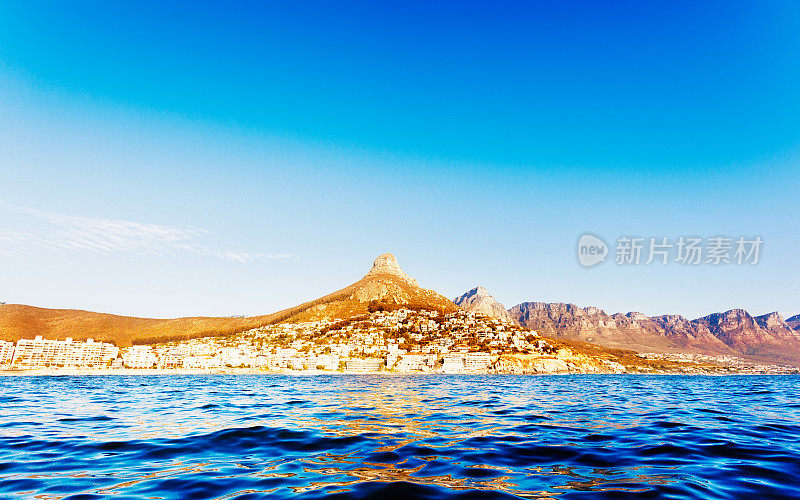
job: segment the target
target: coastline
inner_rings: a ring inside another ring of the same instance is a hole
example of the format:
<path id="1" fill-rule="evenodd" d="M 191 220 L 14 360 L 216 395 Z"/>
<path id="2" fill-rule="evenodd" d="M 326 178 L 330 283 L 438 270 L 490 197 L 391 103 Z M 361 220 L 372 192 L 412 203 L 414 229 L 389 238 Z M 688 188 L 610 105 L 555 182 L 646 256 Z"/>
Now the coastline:
<path id="1" fill-rule="evenodd" d="M 204 375 L 261 375 L 312 376 L 332 375 L 341 376 L 358 376 L 362 375 L 379 376 L 421 376 L 449 376 L 482 375 L 504 376 L 509 375 L 563 376 L 572 375 L 613 375 L 626 376 L 649 375 L 672 376 L 761 376 L 765 375 L 776 376 L 785 376 L 798 375 L 793 373 L 714 372 L 700 373 L 689 373 L 665 371 L 661 372 L 571 372 L 541 372 L 515 373 L 492 371 L 476 372 L 449 373 L 428 371 L 406 372 L 382 371 L 349 372 L 318 370 L 293 370 L 289 369 L 271 370 L 244 368 L 209 369 L 98 369 L 65 368 L 61 369 L 43 368 L 45 369 L 0 370 L 0 377 L 14 377 L 37 376 L 53 377 L 64 376 L 181 376 Z"/>

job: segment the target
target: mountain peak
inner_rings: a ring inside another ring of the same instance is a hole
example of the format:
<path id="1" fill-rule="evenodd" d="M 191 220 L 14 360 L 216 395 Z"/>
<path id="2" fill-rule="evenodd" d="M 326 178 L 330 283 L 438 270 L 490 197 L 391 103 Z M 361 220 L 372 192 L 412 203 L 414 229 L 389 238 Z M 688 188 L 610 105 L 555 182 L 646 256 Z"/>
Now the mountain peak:
<path id="1" fill-rule="evenodd" d="M 481 298 L 479 297 L 493 298 L 489 292 L 485 287 L 479 285 L 479 286 L 469 290 L 458 298 L 462 300 L 468 298 Z"/>
<path id="2" fill-rule="evenodd" d="M 774 330 L 791 331 L 792 328 L 776 310 L 774 312 L 762 315 L 754 318 L 757 324 L 766 329 Z"/>
<path id="3" fill-rule="evenodd" d="M 800 332 L 800 314 L 787 318 L 786 322 L 789 326 L 791 328 Z"/>
<path id="4" fill-rule="evenodd" d="M 370 271 L 359 281 L 340 290 L 299 306 L 283 315 L 283 320 L 291 322 L 308 321 L 317 321 L 323 319 L 344 319 L 362 315 L 379 310 L 391 310 L 395 308 L 423 309 L 445 313 L 454 312 L 459 308 L 445 297 L 431 290 L 421 288 L 418 282 L 402 271 L 395 256 L 390 253 L 384 253 L 376 258 Z"/>
<path id="5" fill-rule="evenodd" d="M 366 276 L 374 276 L 383 274 L 387 274 L 397 276 L 412 283 L 418 287 L 418 283 L 404 272 L 400 267 L 395 256 L 391 253 L 384 253 L 376 258 L 371 269 Z"/>
<path id="6" fill-rule="evenodd" d="M 384 253 L 377 257 L 372 266 L 370 273 L 374 274 L 379 273 L 387 273 L 394 274 L 403 273 L 399 265 L 395 256 L 391 253 Z"/>
<path id="7" fill-rule="evenodd" d="M 477 286 L 460 296 L 454 299 L 454 303 L 463 309 L 485 315 L 491 317 L 508 321 L 514 323 L 513 319 L 504 306 L 495 300 L 485 287 Z"/>

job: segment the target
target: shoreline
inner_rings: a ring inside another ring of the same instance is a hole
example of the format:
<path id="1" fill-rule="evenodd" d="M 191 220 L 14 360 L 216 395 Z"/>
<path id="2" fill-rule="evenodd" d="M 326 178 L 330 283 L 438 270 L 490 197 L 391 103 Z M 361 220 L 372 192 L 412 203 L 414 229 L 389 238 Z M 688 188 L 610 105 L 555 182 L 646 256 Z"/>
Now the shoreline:
<path id="1" fill-rule="evenodd" d="M 269 370 L 246 368 L 210 369 L 84 369 L 77 368 L 56 369 L 44 368 L 46 369 L 0 370 L 0 377 L 44 376 L 48 377 L 69 376 L 169 376 L 216 375 L 264 375 L 307 376 L 335 375 L 340 376 L 357 376 L 361 375 L 380 376 L 418 376 L 422 375 L 443 376 L 483 375 L 502 376 L 511 375 L 538 376 L 599 375 L 636 376 L 641 375 L 676 376 L 753 376 L 785 376 L 798 375 L 791 373 L 721 373 L 717 372 L 701 373 L 657 372 L 646 373 L 642 372 L 597 372 L 593 373 L 571 372 L 554 372 L 550 373 L 538 372 L 524 373 L 478 372 L 448 373 L 440 372 L 395 372 L 383 371 L 361 372 L 350 372 L 315 370 L 306 370 L 300 371 L 287 369 L 275 370 Z"/>

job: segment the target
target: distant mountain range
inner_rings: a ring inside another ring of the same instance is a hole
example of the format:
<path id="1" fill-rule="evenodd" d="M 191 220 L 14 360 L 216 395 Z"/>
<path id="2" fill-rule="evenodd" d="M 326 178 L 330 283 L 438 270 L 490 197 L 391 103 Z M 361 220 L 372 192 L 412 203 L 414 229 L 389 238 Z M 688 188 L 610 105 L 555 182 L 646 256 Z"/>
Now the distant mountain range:
<path id="1" fill-rule="evenodd" d="M 372 311 L 402 308 L 434 310 L 449 313 L 461 308 L 492 317 L 518 323 L 543 335 L 594 343 L 605 347 L 629 349 L 644 352 L 718 354 L 745 356 L 764 361 L 800 364 L 800 314 L 784 320 L 777 312 L 755 317 L 740 308 L 692 320 L 676 315 L 649 316 L 636 312 L 609 315 L 597 307 L 582 308 L 572 304 L 560 303 L 526 302 L 507 310 L 483 287 L 476 287 L 451 301 L 437 292 L 423 288 L 400 268 L 394 255 L 387 253 L 378 257 L 367 274 L 355 283 L 318 299 L 267 315 L 242 318 L 197 317 L 170 319 L 137 318 L 77 310 L 46 309 L 16 304 L 0 304 L 0 340 L 14 340 L 42 335 L 49 339 L 71 337 L 77 340 L 92 338 L 125 346 L 135 343 L 149 343 L 197 337 L 232 334 L 271 324 L 346 318 L 366 314 Z"/>
<path id="2" fill-rule="evenodd" d="M 796 363 L 800 362 L 800 314 L 785 320 L 776 312 L 755 317 L 741 309 L 735 309 L 702 317 L 691 321 L 679 315 L 664 315 L 650 317 L 638 312 L 620 313 L 610 315 L 596 307 L 581 308 L 572 304 L 558 303 L 526 302 L 509 309 L 510 314 L 523 326 L 536 330 L 543 335 L 580 340 L 608 347 L 631 349 L 646 352 L 686 352 L 715 355 L 720 354 L 754 357 L 764 360 Z"/>

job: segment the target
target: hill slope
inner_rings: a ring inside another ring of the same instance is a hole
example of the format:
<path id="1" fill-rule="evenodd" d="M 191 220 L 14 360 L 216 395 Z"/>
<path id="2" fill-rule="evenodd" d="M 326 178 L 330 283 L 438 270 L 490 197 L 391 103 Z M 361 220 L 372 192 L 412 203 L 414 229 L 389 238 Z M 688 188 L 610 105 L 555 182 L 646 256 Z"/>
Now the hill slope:
<path id="1" fill-rule="evenodd" d="M 293 322 L 350 317 L 367 313 L 370 308 L 390 308 L 403 306 L 451 312 L 458 309 L 451 301 L 436 292 L 419 287 L 418 283 L 403 272 L 392 254 L 385 254 L 378 257 L 369 273 L 356 283 L 315 300 L 271 314 L 244 318 L 218 317 L 191 317 L 171 319 L 137 318 L 81 310 L 49 309 L 13 304 L 0 305 L 0 340 L 14 341 L 41 335 L 46 338 L 83 340 L 90 338 L 100 341 L 112 342 L 120 346 L 128 346 L 134 343 L 151 343 L 190 338 L 231 334 L 285 321 Z"/>
<path id="2" fill-rule="evenodd" d="M 0 339 L 10 341 L 42 335 L 46 338 L 64 339 L 69 336 L 76 340 L 84 340 L 90 338 L 100 341 L 112 342 L 120 346 L 127 346 L 133 343 L 142 343 L 236 333 L 269 324 L 273 321 L 276 315 L 259 316 L 249 318 L 193 317 L 170 319 L 143 318 L 122 316 L 81 310 L 61 309 L 47 309 L 24 305 L 8 304 L 0 306 Z"/>

